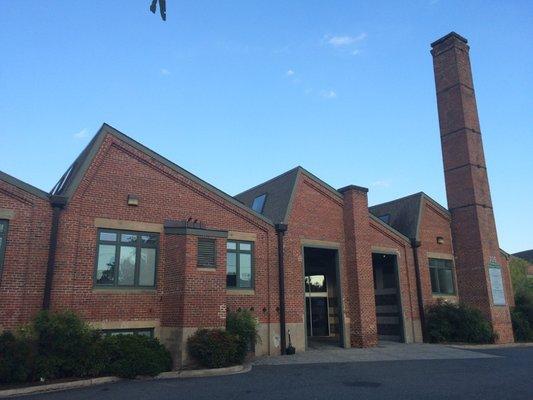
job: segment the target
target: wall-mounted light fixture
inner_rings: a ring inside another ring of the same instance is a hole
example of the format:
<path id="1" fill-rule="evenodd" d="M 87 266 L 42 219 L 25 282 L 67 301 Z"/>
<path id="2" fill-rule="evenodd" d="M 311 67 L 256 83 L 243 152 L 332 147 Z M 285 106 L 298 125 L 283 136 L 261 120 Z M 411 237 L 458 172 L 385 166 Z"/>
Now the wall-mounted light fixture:
<path id="1" fill-rule="evenodd" d="M 131 206 L 138 206 L 139 204 L 139 200 L 138 196 L 129 194 L 131 195 L 128 195 L 128 205 Z"/>
<path id="2" fill-rule="evenodd" d="M 444 238 L 442 236 L 438 236 L 437 239 L 437 243 L 439 244 L 443 244 L 444 242 Z"/>

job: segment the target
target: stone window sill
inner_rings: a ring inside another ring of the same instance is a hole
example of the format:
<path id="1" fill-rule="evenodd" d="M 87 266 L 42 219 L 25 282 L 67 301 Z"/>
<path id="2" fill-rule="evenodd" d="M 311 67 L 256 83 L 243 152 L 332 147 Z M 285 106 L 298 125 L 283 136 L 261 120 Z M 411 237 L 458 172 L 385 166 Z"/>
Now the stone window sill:
<path id="1" fill-rule="evenodd" d="M 255 290 L 251 289 L 252 290 L 242 289 L 227 289 L 226 292 L 226 294 L 231 295 L 245 295 L 243 296 L 250 295 L 255 295 Z"/>

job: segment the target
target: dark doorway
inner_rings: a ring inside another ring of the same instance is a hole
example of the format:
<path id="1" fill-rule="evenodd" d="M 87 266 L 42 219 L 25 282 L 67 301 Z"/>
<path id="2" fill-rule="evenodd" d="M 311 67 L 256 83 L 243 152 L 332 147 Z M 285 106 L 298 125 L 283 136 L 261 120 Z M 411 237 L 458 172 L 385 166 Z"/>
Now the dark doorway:
<path id="1" fill-rule="evenodd" d="M 380 340 L 403 341 L 403 332 L 401 308 L 397 269 L 397 256 L 391 254 L 373 253 L 372 255 L 374 282 L 376 310 L 378 336 Z"/>
<path id="2" fill-rule="evenodd" d="M 304 247 L 305 293 L 307 345 L 312 348 L 319 347 L 330 344 L 335 345 L 341 345 L 341 338 L 340 309 L 338 289 L 338 278 L 337 269 L 338 257 L 337 250 L 332 249 Z"/>

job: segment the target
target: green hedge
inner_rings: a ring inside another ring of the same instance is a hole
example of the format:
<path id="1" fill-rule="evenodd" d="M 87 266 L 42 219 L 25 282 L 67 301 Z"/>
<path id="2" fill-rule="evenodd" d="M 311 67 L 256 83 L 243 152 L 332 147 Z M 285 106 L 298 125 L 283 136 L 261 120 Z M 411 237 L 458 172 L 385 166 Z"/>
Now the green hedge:
<path id="1" fill-rule="evenodd" d="M 137 335 L 121 335 L 102 337 L 100 333 L 92 329 L 76 315 L 70 312 L 53 313 L 40 312 L 31 323 L 21 329 L 16 335 L 10 332 L 4 332 L 0 337 L 0 384 L 7 384 L 75 377 L 93 377 L 105 375 L 117 375 L 123 377 L 132 378 L 138 375 L 154 375 L 171 369 L 172 363 L 170 353 L 155 339 Z"/>
<path id="2" fill-rule="evenodd" d="M 456 304 L 444 302 L 440 302 L 428 308 L 426 316 L 427 333 L 430 342 L 437 343 L 457 342 L 462 343 L 492 343 L 496 340 L 496 335 L 493 331 L 492 326 L 479 310 L 463 304 Z"/>
<path id="3" fill-rule="evenodd" d="M 529 342 L 533 341 L 533 291 L 529 290 L 521 290 L 515 294 L 515 307 L 511 310 L 511 314 L 515 339 L 516 341 L 525 342 Z"/>

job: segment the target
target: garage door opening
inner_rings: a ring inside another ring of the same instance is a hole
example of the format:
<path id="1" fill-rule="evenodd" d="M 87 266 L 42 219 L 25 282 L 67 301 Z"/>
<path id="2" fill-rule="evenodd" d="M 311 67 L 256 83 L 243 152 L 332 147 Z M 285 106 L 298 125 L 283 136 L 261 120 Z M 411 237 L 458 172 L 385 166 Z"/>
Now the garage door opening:
<path id="1" fill-rule="evenodd" d="M 399 342 L 403 341 L 403 327 L 400 298 L 399 285 L 397 267 L 397 256 L 391 254 L 373 253 L 372 256 L 376 310 L 378 338 L 381 340 L 395 341 Z"/>
<path id="2" fill-rule="evenodd" d="M 340 318 L 341 313 L 339 301 L 338 276 L 338 251 L 331 249 L 304 247 L 305 291 L 306 321 L 307 347 L 312 348 L 318 348 L 329 345 L 342 346 L 342 322 Z"/>

